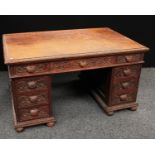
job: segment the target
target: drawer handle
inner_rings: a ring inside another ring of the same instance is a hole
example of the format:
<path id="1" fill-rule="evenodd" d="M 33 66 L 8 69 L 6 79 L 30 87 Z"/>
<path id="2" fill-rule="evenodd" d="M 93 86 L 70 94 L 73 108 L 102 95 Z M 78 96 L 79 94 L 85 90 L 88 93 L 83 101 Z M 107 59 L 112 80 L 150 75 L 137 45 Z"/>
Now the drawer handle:
<path id="1" fill-rule="evenodd" d="M 126 69 L 123 71 L 125 76 L 127 76 L 131 74 L 131 70 L 130 69 Z"/>
<path id="2" fill-rule="evenodd" d="M 32 103 L 33 101 L 33 103 L 37 101 L 38 97 L 39 96 L 30 96 L 29 98 Z"/>
<path id="3" fill-rule="evenodd" d="M 125 56 L 126 61 L 128 62 L 132 62 L 133 60 L 133 56 Z"/>
<path id="4" fill-rule="evenodd" d="M 34 73 L 36 68 L 34 65 L 32 66 L 27 66 L 26 69 L 28 73 Z"/>
<path id="5" fill-rule="evenodd" d="M 128 83 L 130 82 L 124 82 L 123 81 L 122 86 L 124 89 L 128 88 L 130 84 Z"/>
<path id="6" fill-rule="evenodd" d="M 39 114 L 39 110 L 37 109 L 31 109 L 30 112 L 31 116 L 37 116 Z"/>
<path id="7" fill-rule="evenodd" d="M 28 88 L 32 89 L 36 88 L 37 84 L 36 86 L 36 81 L 31 81 L 26 84 L 28 84 Z"/>
<path id="8" fill-rule="evenodd" d="M 120 100 L 122 101 L 126 101 L 128 97 L 127 94 L 124 94 L 120 96 Z"/>
<path id="9" fill-rule="evenodd" d="M 87 64 L 87 62 L 85 61 L 80 61 L 79 64 L 81 67 L 85 67 Z"/>

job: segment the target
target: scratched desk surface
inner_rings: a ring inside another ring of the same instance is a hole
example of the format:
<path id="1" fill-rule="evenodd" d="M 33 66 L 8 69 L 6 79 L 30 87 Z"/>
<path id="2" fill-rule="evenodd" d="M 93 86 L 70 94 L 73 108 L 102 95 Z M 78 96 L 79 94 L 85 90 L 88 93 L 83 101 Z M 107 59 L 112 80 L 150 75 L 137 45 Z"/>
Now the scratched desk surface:
<path id="1" fill-rule="evenodd" d="M 141 51 L 148 50 L 148 48 L 122 35 L 114 31 L 109 28 L 89 28 L 87 29 L 62 30 L 54 31 L 31 32 L 24 33 L 20 33 L 8 34 L 3 35 L 4 55 L 6 64 L 16 63 L 21 62 L 28 61 L 43 60 L 50 59 L 50 60 L 54 59 L 83 56 L 88 55 L 114 54 L 118 53 L 122 53 L 132 51 Z"/>

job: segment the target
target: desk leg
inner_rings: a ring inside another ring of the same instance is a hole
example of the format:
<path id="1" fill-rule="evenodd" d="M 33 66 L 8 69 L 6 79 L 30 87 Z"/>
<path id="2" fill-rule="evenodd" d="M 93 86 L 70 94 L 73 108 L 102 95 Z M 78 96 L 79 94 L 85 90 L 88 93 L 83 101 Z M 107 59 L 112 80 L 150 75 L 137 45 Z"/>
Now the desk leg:
<path id="1" fill-rule="evenodd" d="M 91 89 L 91 93 L 94 98 L 108 115 L 113 115 L 114 111 L 115 111 L 123 109 L 129 109 L 133 111 L 137 110 L 138 105 L 136 102 L 136 100 L 138 88 L 139 79 L 141 70 L 141 63 L 136 65 L 122 66 L 118 67 L 114 67 L 110 69 L 104 69 L 96 71 L 87 72 L 84 76 L 87 81 L 88 85 L 92 87 L 89 88 Z"/>
<path id="2" fill-rule="evenodd" d="M 41 124 L 47 124 L 48 128 L 54 126 L 55 122 L 55 120 L 51 111 L 51 77 L 47 76 L 36 76 L 38 77 L 33 77 L 19 78 L 11 79 L 11 85 L 12 103 L 13 111 L 15 128 L 17 132 L 21 132 L 26 127 Z"/>

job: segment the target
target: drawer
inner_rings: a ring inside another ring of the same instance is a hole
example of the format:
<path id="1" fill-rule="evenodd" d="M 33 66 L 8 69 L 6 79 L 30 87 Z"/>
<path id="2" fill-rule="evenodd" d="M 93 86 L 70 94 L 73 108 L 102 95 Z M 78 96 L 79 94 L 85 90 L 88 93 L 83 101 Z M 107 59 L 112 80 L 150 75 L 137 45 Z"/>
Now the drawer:
<path id="1" fill-rule="evenodd" d="M 121 55 L 117 56 L 117 63 L 131 63 L 141 61 L 143 61 L 144 54 L 130 54 L 126 55 Z"/>
<path id="2" fill-rule="evenodd" d="M 31 63 L 29 64 L 25 64 L 21 65 L 23 64 L 19 65 L 14 65 L 10 67 L 10 74 L 12 75 L 19 76 L 23 76 L 27 75 L 28 76 L 40 74 L 49 72 L 50 70 L 50 63 L 37 63 L 31 64 Z"/>
<path id="3" fill-rule="evenodd" d="M 49 106 L 40 106 L 40 107 L 23 109 L 18 110 L 18 121 L 23 122 L 21 121 L 26 121 L 35 119 L 46 118 L 50 116 L 50 111 Z"/>
<path id="4" fill-rule="evenodd" d="M 14 80 L 15 87 L 16 93 L 19 93 L 17 94 L 22 93 L 31 92 L 43 90 L 47 90 L 50 85 L 51 87 L 50 83 L 50 79 L 49 78 L 51 77 L 45 76 L 43 77 L 35 77 L 15 79 Z"/>
<path id="5" fill-rule="evenodd" d="M 49 98 L 48 91 L 43 91 L 45 92 L 41 92 L 38 94 L 32 93 L 34 94 L 28 95 L 17 95 L 15 99 L 16 100 L 17 108 L 25 108 L 35 106 L 41 105 L 45 105 L 49 104 Z"/>
<path id="6" fill-rule="evenodd" d="M 51 71 L 54 73 L 64 72 L 80 70 L 84 70 L 91 69 L 100 68 L 113 65 L 114 64 L 115 64 L 116 57 L 114 56 L 105 56 L 107 57 L 102 57 L 88 58 L 84 58 L 73 60 L 66 61 L 56 62 L 51 63 Z"/>
<path id="7" fill-rule="evenodd" d="M 132 102 L 136 101 L 136 97 L 137 91 L 130 91 L 132 92 L 124 93 L 122 94 L 121 92 L 120 94 L 118 93 L 115 94 L 115 93 L 112 95 L 111 102 L 112 105 L 121 104 L 125 103 Z"/>
<path id="8" fill-rule="evenodd" d="M 141 69 L 141 64 L 137 64 L 139 65 L 134 65 L 119 67 L 117 67 L 113 69 L 113 80 L 121 80 L 123 78 L 129 78 L 127 77 L 138 78 L 139 77 Z"/>
<path id="9" fill-rule="evenodd" d="M 117 80 L 113 81 L 112 90 L 113 93 L 128 92 L 129 91 L 136 90 L 138 86 L 138 78 L 129 78 L 127 79 L 123 80 L 125 79 L 118 81 L 120 80 Z"/>

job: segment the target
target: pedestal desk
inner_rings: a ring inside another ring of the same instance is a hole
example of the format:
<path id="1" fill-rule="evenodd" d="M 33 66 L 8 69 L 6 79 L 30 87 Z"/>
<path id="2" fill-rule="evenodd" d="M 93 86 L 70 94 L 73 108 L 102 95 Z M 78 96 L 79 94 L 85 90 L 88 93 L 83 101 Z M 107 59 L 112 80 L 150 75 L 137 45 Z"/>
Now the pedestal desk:
<path id="1" fill-rule="evenodd" d="M 18 133 L 26 127 L 39 124 L 47 124 L 47 126 L 52 127 L 55 123 L 55 119 L 52 112 L 51 101 L 51 89 L 52 79 L 50 75 L 67 72 L 81 71 L 80 79 L 89 87 L 92 95 L 108 115 L 112 115 L 114 111 L 125 109 L 137 110 L 137 106 L 136 99 L 140 74 L 144 56 L 144 53 L 150 49 L 108 28 L 89 28 L 87 29 L 64 30 L 54 31 L 31 32 L 23 33 L 5 34 L 3 36 L 4 56 L 5 62 L 8 66 L 8 69 L 11 86 L 11 94 L 15 128 Z"/>

